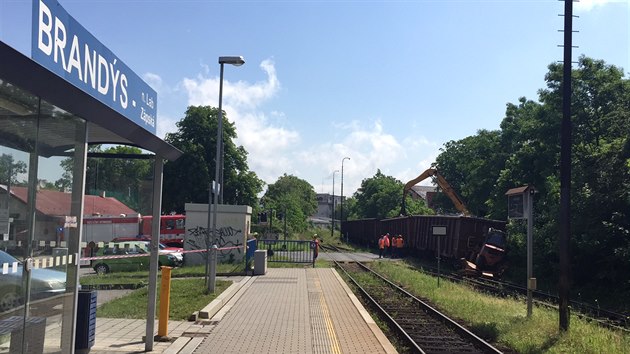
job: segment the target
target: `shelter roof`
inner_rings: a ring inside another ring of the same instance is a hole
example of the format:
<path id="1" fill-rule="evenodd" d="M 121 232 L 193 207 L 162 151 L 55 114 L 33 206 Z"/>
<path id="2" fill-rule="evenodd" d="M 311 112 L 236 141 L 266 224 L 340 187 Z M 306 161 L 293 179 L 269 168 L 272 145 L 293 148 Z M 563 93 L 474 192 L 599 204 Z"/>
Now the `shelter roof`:
<path id="1" fill-rule="evenodd" d="M 71 193 L 66 193 L 58 191 L 48 190 L 37 190 L 36 210 L 44 215 L 57 216 L 67 215 L 71 208 Z M 108 215 L 133 214 L 138 213 L 115 198 L 109 197 L 89 195 L 84 195 L 84 215 L 93 215 L 95 214 Z M 15 187 L 11 186 L 11 194 L 26 205 L 28 196 L 26 187 Z"/>
<path id="2" fill-rule="evenodd" d="M 2 61 L 0 68 L 0 83 L 5 80 L 36 95 L 62 109 L 88 121 L 88 144 L 118 144 L 136 146 L 154 153 L 168 160 L 175 160 L 182 155 L 181 151 L 133 122 L 88 94 L 1 41 L 0 42 L 0 57 Z M 24 142 L 20 134 L 19 126 L 25 119 L 36 117 L 32 112 L 24 112 L 16 116 L 4 115 L 2 130 L 4 134 L 3 139 L 13 141 L 12 147 L 25 151 L 35 143 L 29 141 Z M 75 146 L 68 145 L 66 137 L 73 132 L 65 132 L 56 125 L 52 124 L 48 126 L 42 126 L 42 135 L 60 137 L 56 142 L 49 138 L 46 144 L 39 147 L 39 153 L 43 156 L 64 155 L 62 154 Z"/>

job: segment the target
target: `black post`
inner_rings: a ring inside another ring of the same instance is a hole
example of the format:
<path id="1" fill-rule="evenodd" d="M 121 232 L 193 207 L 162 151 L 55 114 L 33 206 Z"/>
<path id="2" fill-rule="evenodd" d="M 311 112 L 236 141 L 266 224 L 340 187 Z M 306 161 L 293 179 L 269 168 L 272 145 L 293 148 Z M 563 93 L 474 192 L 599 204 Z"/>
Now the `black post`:
<path id="1" fill-rule="evenodd" d="M 340 230 L 341 232 L 343 221 L 343 162 L 342 165 L 341 182 L 340 201 Z"/>
<path id="2" fill-rule="evenodd" d="M 269 231 L 271 235 L 273 232 L 272 224 L 273 218 L 273 209 L 270 209 L 269 212 L 269 218 L 268 216 L 269 224 Z"/>
<path id="3" fill-rule="evenodd" d="M 284 236 L 285 242 L 287 239 L 287 217 L 286 206 L 284 209 L 283 219 L 284 217 Z"/>
<path id="4" fill-rule="evenodd" d="M 335 217 L 335 198 L 334 189 L 335 173 L 339 172 L 336 169 L 333 173 L 332 195 L 332 218 L 331 223 L 332 221 L 331 228 L 331 238 L 334 237 Z"/>
<path id="5" fill-rule="evenodd" d="M 561 129 L 560 183 L 560 224 L 559 247 L 559 262 L 560 266 L 559 283 L 559 326 L 561 331 L 567 331 L 569 328 L 569 290 L 570 268 L 570 235 L 571 231 L 570 214 L 571 160 L 572 129 L 571 124 L 571 98 L 572 92 L 571 88 L 572 54 L 572 36 L 573 0 L 565 0 L 564 23 L 564 55 L 562 88 L 563 102 L 562 108 L 563 114 Z"/>
<path id="6" fill-rule="evenodd" d="M 345 156 L 342 160 L 341 179 L 341 197 L 340 204 L 341 202 L 340 209 L 340 220 L 341 238 L 343 238 L 343 220 L 344 216 L 343 211 L 343 206 L 344 196 L 343 189 L 344 185 L 343 181 L 344 171 L 344 162 L 346 159 L 350 160 L 350 158 Z"/>

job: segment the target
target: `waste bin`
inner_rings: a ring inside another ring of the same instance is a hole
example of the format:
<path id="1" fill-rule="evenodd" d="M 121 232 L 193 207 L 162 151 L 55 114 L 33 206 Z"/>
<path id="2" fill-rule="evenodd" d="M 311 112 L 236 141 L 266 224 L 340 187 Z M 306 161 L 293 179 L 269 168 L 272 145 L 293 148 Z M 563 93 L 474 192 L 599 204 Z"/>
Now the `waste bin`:
<path id="1" fill-rule="evenodd" d="M 265 275 L 267 271 L 267 251 L 265 250 L 256 250 L 254 253 L 254 275 Z"/>
<path id="2" fill-rule="evenodd" d="M 76 327 L 75 350 L 80 351 L 87 351 L 95 344 L 96 320 L 97 298 L 97 290 L 80 290 L 78 298 L 77 317 Z"/>

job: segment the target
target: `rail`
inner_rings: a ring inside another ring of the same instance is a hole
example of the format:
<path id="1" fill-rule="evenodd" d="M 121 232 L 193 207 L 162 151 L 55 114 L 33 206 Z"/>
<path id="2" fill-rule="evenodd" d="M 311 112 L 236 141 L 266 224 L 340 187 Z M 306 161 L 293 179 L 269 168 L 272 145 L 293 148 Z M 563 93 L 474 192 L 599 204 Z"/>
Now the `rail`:
<path id="1" fill-rule="evenodd" d="M 502 353 L 487 342 L 437 310 L 359 262 L 343 263 L 333 260 L 336 264 L 378 311 L 389 324 L 393 331 L 397 332 L 404 341 L 411 351 L 421 353 L 437 353 L 456 352 L 479 353 Z M 351 275 L 360 272 L 366 272 L 376 281 L 364 282 L 363 284 Z"/>

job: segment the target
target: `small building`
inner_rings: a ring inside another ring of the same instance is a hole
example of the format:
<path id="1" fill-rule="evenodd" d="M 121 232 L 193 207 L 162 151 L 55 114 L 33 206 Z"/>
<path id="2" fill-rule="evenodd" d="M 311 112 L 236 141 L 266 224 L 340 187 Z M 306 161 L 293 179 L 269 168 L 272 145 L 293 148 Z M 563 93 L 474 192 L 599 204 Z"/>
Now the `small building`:
<path id="1" fill-rule="evenodd" d="M 415 185 L 410 189 L 409 194 L 413 200 L 419 200 L 419 199 L 423 200 L 428 207 L 431 208 L 433 207 L 433 198 L 437 195 L 438 191 L 438 186 L 429 186 Z"/>
<path id="2" fill-rule="evenodd" d="M 58 247 L 61 243 L 66 241 L 64 225 L 67 210 L 69 210 L 72 200 L 72 193 L 51 190 L 37 189 L 37 196 L 34 238 L 32 242 L 47 248 Z M 10 189 L 11 196 L 9 206 L 11 222 L 9 224 L 9 231 L 7 239 L 3 241 L 4 247 L 10 250 L 20 247 L 22 243 L 26 241 L 28 230 L 28 188 L 15 186 Z M 117 236 L 137 236 L 139 229 L 140 214 L 115 198 L 102 195 L 98 196 L 90 195 L 84 195 L 83 223 L 86 224 L 85 217 L 104 216 L 130 217 L 135 215 L 137 220 L 135 228 L 131 225 L 130 229 L 131 235 L 115 234 L 111 232 L 112 236 L 104 241 L 108 241 Z M 81 240 L 83 244 L 92 240 L 85 237 L 87 231 L 84 227 Z M 7 186 L 0 186 L 3 192 L 6 193 Z"/>
<path id="3" fill-rule="evenodd" d="M 200 251 L 214 245 L 221 249 L 217 255 L 217 262 L 240 262 L 245 255 L 242 246 L 246 244 L 247 239 L 250 234 L 252 207 L 242 205 L 229 205 L 219 204 L 217 210 L 216 233 L 208 232 L 212 227 L 213 218 L 208 219 L 209 215 L 214 215 L 212 204 L 209 209 L 208 204 L 186 203 L 185 208 L 187 220 L 184 249 L 188 251 Z M 194 265 L 205 264 L 206 259 L 204 254 L 197 252 L 186 253 L 185 265 Z"/>
<path id="4" fill-rule="evenodd" d="M 333 196 L 327 193 L 317 193 L 316 196 L 318 205 L 317 206 L 317 213 L 314 215 L 312 215 L 310 221 L 320 225 L 327 220 L 327 226 L 329 227 L 331 223 L 333 210 L 341 203 L 341 196 L 337 195 Z"/>

